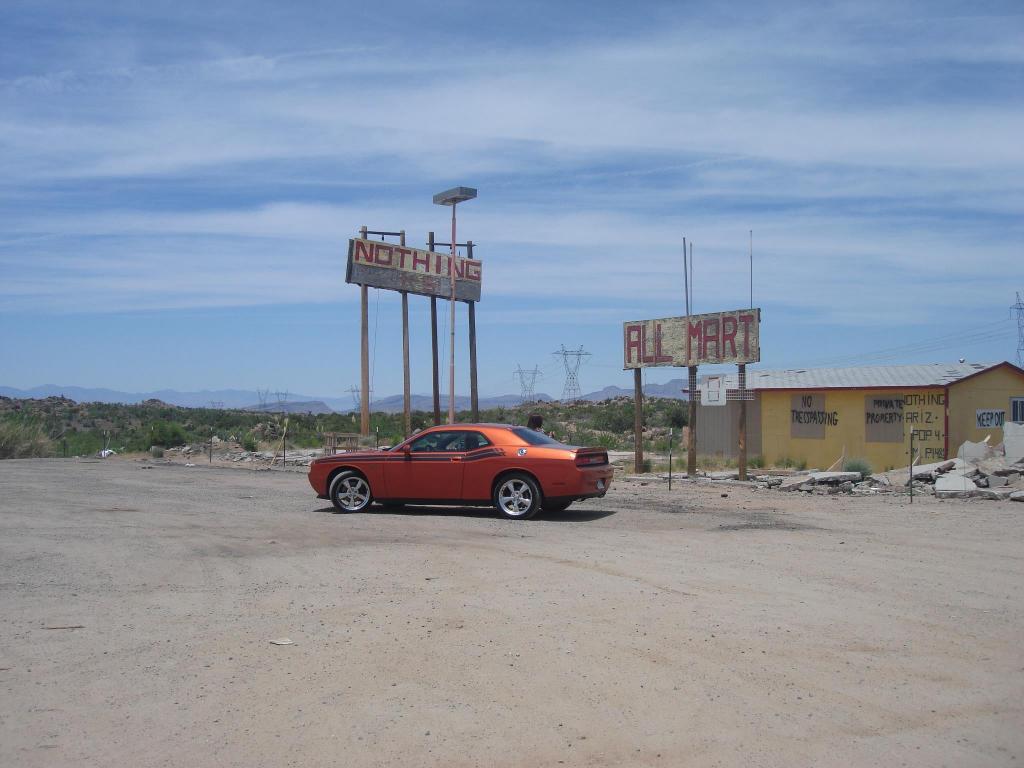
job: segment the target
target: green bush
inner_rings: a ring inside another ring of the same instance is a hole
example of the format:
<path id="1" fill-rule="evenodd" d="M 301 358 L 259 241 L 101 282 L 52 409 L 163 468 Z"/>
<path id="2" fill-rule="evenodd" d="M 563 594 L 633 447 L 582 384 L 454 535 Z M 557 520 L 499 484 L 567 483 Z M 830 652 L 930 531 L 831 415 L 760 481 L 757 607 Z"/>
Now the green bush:
<path id="1" fill-rule="evenodd" d="M 258 450 L 259 446 L 257 437 L 251 432 L 249 432 L 242 439 L 242 449 L 249 452 L 255 452 Z"/>
<path id="2" fill-rule="evenodd" d="M 172 447 L 184 445 L 187 441 L 187 435 L 183 427 L 179 424 L 166 421 L 157 421 L 150 424 L 151 445 L 163 447 Z"/>
<path id="3" fill-rule="evenodd" d="M 844 464 L 844 471 L 851 472 L 860 472 L 862 479 L 872 474 L 872 468 L 870 464 L 866 459 L 858 458 L 852 458 L 846 460 Z"/>
<path id="4" fill-rule="evenodd" d="M 748 466 L 751 468 L 755 468 L 757 469 L 764 468 L 765 462 L 763 456 L 758 455 L 748 458 Z"/>

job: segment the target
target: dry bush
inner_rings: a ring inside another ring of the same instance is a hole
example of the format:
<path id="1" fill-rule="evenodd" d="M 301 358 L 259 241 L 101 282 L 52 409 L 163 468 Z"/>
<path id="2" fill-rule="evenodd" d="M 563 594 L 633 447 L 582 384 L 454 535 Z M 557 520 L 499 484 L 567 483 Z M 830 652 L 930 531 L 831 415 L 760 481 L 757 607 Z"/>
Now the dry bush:
<path id="1" fill-rule="evenodd" d="M 0 423 L 0 459 L 28 458 L 52 455 L 52 443 L 41 425 L 33 424 L 27 424 L 5 421 Z"/>

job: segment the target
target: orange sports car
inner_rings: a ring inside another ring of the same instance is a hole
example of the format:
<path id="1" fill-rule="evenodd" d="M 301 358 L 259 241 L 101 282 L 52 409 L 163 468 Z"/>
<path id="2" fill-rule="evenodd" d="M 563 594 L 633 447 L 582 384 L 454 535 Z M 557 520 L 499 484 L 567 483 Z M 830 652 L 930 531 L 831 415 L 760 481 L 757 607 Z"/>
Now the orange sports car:
<path id="1" fill-rule="evenodd" d="M 342 453 L 313 460 L 307 477 L 319 498 L 330 499 L 338 511 L 358 513 L 376 501 L 387 506 L 413 504 L 494 506 L 505 518 L 529 519 L 540 510 L 562 511 L 576 500 L 605 496 L 614 475 L 605 449 L 567 446 L 540 432 L 525 427 L 496 424 L 458 424 L 427 428 L 390 449 Z"/>

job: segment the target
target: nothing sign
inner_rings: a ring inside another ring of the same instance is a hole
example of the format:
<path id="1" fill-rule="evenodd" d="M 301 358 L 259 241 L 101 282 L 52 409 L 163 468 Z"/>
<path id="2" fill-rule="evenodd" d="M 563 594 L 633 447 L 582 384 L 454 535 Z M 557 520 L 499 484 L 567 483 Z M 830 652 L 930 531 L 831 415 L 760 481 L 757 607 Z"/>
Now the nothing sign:
<path id="1" fill-rule="evenodd" d="M 760 308 L 739 310 L 661 319 L 624 322 L 624 369 L 664 366 L 686 367 L 707 364 L 742 364 L 758 362 L 760 358 L 759 341 Z"/>
<path id="2" fill-rule="evenodd" d="M 350 240 L 346 278 L 346 282 L 380 288 L 449 299 L 451 293 L 450 270 L 451 255 L 359 238 Z M 481 296 L 482 262 L 476 259 L 455 257 L 455 299 L 462 301 L 479 301 Z"/>

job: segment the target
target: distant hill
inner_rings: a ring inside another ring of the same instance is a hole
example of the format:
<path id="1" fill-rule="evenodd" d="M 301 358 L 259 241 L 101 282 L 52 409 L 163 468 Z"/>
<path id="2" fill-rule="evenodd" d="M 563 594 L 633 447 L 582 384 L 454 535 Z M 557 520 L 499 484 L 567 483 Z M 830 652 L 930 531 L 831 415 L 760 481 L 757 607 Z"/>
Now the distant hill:
<path id="1" fill-rule="evenodd" d="M 136 393 L 103 388 L 90 388 L 49 384 L 27 389 L 0 386 L 0 395 L 20 399 L 39 399 L 56 396 L 62 396 L 79 403 L 91 402 L 137 404 L 149 400 L 158 400 L 174 406 L 194 408 L 210 408 L 212 404 L 225 408 L 255 411 L 282 412 L 274 394 L 265 406 L 253 405 L 259 401 L 259 393 L 249 390 L 230 389 L 190 391 L 164 390 Z M 311 413 L 350 412 L 358 409 L 351 397 L 329 397 L 290 393 L 283 409 L 290 413 Z M 651 384 L 644 387 L 647 396 L 683 399 L 684 379 L 674 379 L 664 384 Z M 597 401 L 619 397 L 632 397 L 633 389 L 612 386 L 582 395 L 582 400 Z M 480 398 L 480 408 L 514 407 L 520 404 L 520 397 L 517 393 Z M 371 404 L 371 410 L 391 413 L 403 411 L 403 399 L 400 394 L 375 400 Z M 432 396 L 415 393 L 412 397 L 412 410 L 432 411 Z M 456 395 L 457 410 L 469 410 L 469 396 Z M 539 393 L 536 400 L 547 402 L 554 400 L 549 394 Z M 442 410 L 447 410 L 447 395 L 441 395 Z"/>

